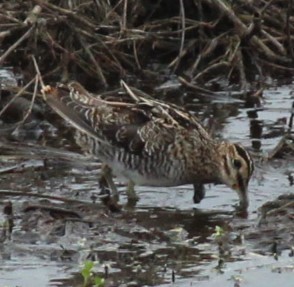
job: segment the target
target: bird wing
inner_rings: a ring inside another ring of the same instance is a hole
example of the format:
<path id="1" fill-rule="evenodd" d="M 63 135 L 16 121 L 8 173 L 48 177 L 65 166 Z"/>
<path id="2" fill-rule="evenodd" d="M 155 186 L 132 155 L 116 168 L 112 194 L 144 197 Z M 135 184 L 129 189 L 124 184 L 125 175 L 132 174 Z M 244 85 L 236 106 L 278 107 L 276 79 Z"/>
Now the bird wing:
<path id="1" fill-rule="evenodd" d="M 189 133 L 194 132 L 199 133 L 199 137 L 207 137 L 207 134 L 195 116 L 176 106 L 152 99 L 136 95 L 132 95 L 128 99 L 119 97 L 110 99 L 95 96 L 88 92 L 79 83 L 73 82 L 66 85 L 60 85 L 54 88 L 50 87 L 45 93 L 45 100 L 59 115 L 80 131 L 97 140 L 107 145 L 122 148 L 133 154 L 150 154 L 156 151 L 162 151 L 175 141 L 176 137 L 189 140 Z"/>

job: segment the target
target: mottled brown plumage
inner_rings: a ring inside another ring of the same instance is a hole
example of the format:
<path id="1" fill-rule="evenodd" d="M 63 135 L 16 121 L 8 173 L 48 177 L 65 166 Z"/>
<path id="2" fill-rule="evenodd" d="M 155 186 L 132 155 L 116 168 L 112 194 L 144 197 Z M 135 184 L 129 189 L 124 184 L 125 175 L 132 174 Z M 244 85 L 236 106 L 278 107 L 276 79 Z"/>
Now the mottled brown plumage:
<path id="1" fill-rule="evenodd" d="M 247 151 L 241 145 L 224 142 L 217 142 L 206 132 L 196 117 L 180 107 L 153 99 L 137 95 L 124 84 L 127 93 L 124 98 L 120 97 L 109 99 L 93 95 L 88 92 L 78 83 L 74 82 L 65 85 L 60 85 L 56 87 L 46 87 L 43 91 L 47 103 L 59 114 L 77 129 L 76 138 L 79 145 L 87 152 L 97 157 L 112 168 L 115 174 L 123 176 L 137 184 L 156 186 L 175 186 L 185 184 L 194 184 L 195 188 L 207 183 L 224 183 L 238 192 L 242 206 L 246 208 L 248 204 L 247 191 L 247 186 L 253 170 L 253 163 Z M 194 201 L 200 201 L 204 195 L 200 194 Z"/>

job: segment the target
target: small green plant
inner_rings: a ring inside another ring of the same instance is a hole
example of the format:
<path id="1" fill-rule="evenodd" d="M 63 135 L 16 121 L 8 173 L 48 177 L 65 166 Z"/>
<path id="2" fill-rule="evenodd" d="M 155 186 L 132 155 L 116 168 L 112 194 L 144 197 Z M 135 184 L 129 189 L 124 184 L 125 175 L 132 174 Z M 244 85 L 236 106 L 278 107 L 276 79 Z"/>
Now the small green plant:
<path id="1" fill-rule="evenodd" d="M 223 273 L 223 269 L 227 254 L 229 254 L 230 250 L 229 251 L 228 239 L 226 231 L 221 227 L 219 226 L 215 226 L 215 232 L 212 234 L 214 238 L 215 242 L 218 246 L 218 263 L 216 267 L 216 270 L 221 274 Z"/>
<path id="2" fill-rule="evenodd" d="M 81 275 L 82 275 L 84 280 L 83 285 L 83 287 L 95 286 L 96 287 L 104 287 L 105 282 L 104 278 L 103 278 L 99 276 L 95 276 L 93 272 L 93 269 L 95 265 L 95 262 L 91 261 L 85 261 L 84 264 L 83 268 L 81 271 Z"/>
<path id="3" fill-rule="evenodd" d="M 215 226 L 215 232 L 213 233 L 214 237 L 218 239 L 222 238 L 225 234 L 225 232 L 223 228 L 219 226 Z"/>

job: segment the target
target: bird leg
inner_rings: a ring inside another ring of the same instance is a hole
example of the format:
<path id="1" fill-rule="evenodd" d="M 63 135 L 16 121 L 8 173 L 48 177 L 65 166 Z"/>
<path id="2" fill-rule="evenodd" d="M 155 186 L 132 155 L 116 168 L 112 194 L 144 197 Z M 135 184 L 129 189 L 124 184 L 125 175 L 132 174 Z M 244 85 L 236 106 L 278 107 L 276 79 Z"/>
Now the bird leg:
<path id="1" fill-rule="evenodd" d="M 136 193 L 134 189 L 135 184 L 134 183 L 133 181 L 129 180 L 127 186 L 126 192 L 127 198 L 127 204 L 125 206 L 126 209 L 133 209 L 136 205 L 137 201 L 138 203 L 139 198 Z"/>
<path id="2" fill-rule="evenodd" d="M 103 203 L 110 208 L 111 211 L 116 211 L 117 202 L 119 201 L 119 195 L 116 187 L 113 181 L 112 173 L 111 169 L 108 165 L 104 164 L 103 163 L 101 170 L 101 176 L 99 180 L 99 185 L 101 190 L 101 194 L 105 194 L 107 196 L 106 197 L 102 199 Z"/>
<path id="3" fill-rule="evenodd" d="M 117 201 L 119 200 L 119 196 L 117 188 L 113 180 L 113 177 L 111 168 L 106 164 L 102 164 L 101 171 L 101 176 L 99 182 L 102 193 L 108 189 L 108 193 L 109 192 L 109 188 L 113 196 Z"/>
<path id="4" fill-rule="evenodd" d="M 196 184 L 192 185 L 194 186 L 194 191 L 193 202 L 196 203 L 200 203 L 201 201 L 205 196 L 205 188 L 203 184 Z"/>
<path id="5" fill-rule="evenodd" d="M 130 201 L 135 202 L 139 200 L 139 198 L 135 191 L 134 187 L 135 185 L 133 181 L 129 180 L 127 187 L 126 194 L 127 192 L 127 197 L 128 201 Z"/>

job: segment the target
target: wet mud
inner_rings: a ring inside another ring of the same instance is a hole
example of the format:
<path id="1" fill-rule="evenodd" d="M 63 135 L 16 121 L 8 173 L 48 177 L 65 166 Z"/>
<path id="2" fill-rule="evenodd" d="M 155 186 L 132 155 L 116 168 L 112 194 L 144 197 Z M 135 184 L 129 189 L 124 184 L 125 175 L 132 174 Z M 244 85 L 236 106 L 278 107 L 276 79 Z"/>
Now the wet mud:
<path id="1" fill-rule="evenodd" d="M 220 95 L 208 101 L 200 98 L 192 102 L 185 99 L 183 103 L 207 123 L 212 125 L 216 136 L 241 143 L 253 153 L 257 168 L 250 184 L 250 203 L 248 214 L 241 216 L 236 214 L 237 195 L 222 184 L 206 186 L 206 198 L 198 205 L 192 204 L 193 190 L 191 185 L 170 188 L 135 187 L 140 200 L 135 203 L 127 202 L 125 183 L 117 179 L 120 195 L 121 212 L 112 213 L 100 202 L 98 182 L 100 163 L 84 157 L 70 140 L 70 130 L 65 126 L 60 130 L 44 119 L 33 117 L 30 123 L 12 131 L 7 129 L 8 124 L 3 121 L 1 127 L 0 208 L 0 286 L 84 286 L 81 271 L 86 260 L 96 261 L 93 272 L 105 280 L 105 286 L 213 286 L 279 286 L 292 287 L 294 280 L 294 192 L 293 184 L 294 167 L 294 154 L 291 148 L 271 159 L 267 159 L 286 133 L 293 100 L 292 84 L 264 91 L 261 108 L 251 107 L 237 96 Z"/>

